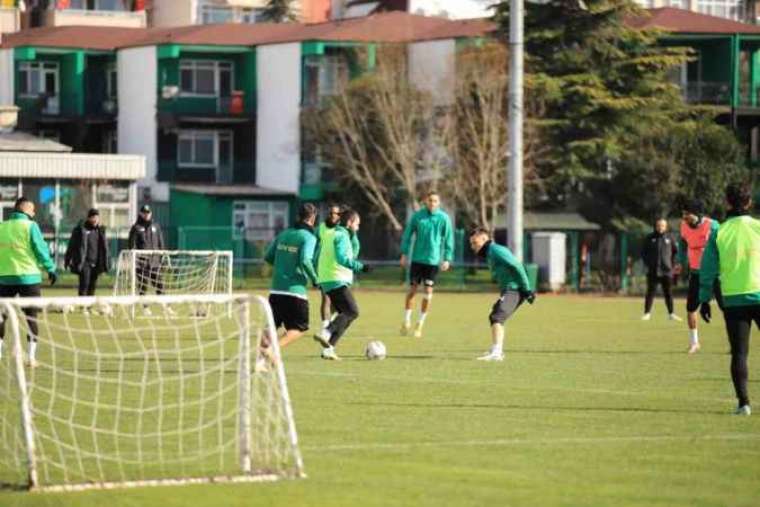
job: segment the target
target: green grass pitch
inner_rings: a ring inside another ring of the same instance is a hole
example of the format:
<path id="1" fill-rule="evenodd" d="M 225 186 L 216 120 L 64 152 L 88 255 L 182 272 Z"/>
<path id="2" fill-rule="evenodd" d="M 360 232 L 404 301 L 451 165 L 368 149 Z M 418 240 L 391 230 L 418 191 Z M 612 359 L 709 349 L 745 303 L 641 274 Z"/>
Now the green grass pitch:
<path id="1" fill-rule="evenodd" d="M 320 360 L 310 334 L 285 351 L 286 370 L 308 479 L 269 484 L 188 486 L 56 494 L 0 493 L 0 506 L 158 506 L 162 507 L 278 505 L 289 506 L 485 505 L 760 506 L 760 402 L 756 403 L 758 413 L 747 419 L 731 416 L 735 401 L 728 371 L 729 357 L 721 316 L 708 326 L 701 323 L 702 351 L 693 357 L 686 356 L 686 324 L 667 321 L 661 300 L 657 300 L 652 322 L 640 322 L 641 300 L 635 299 L 558 296 L 539 297 L 535 305 L 521 308 L 508 324 L 505 363 L 480 363 L 472 360 L 489 346 L 487 315 L 495 294 L 436 294 L 423 339 L 398 337 L 403 297 L 400 292 L 357 292 L 361 315 L 337 349 L 345 361 L 334 363 Z M 760 336 L 756 330 L 750 353 L 750 395 L 760 401 Z M 388 346 L 388 360 L 370 362 L 363 358 L 363 348 L 370 339 L 380 339 Z M 318 295 L 312 293 L 312 323 L 316 326 Z M 677 312 L 685 313 L 682 299 Z"/>

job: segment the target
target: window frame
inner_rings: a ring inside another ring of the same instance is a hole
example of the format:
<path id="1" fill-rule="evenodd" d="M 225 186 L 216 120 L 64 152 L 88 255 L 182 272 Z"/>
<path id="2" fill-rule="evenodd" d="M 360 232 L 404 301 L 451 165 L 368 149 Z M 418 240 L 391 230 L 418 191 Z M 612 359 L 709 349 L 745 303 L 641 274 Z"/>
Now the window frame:
<path id="1" fill-rule="evenodd" d="M 276 200 L 234 200 L 232 207 L 232 226 L 239 234 L 242 233 L 247 241 L 270 241 L 275 237 L 277 230 L 276 224 L 277 218 L 282 218 L 283 228 L 288 228 L 290 212 L 290 204 L 288 201 Z M 255 228 L 249 223 L 249 219 L 256 213 L 263 214 L 263 210 L 255 210 L 255 206 L 266 206 L 267 228 Z M 238 226 L 238 220 L 235 219 L 242 215 L 243 226 L 241 231 Z"/>
<path id="2" fill-rule="evenodd" d="M 28 92 L 31 88 L 31 76 L 33 72 L 39 73 L 39 81 L 41 85 L 46 83 L 45 74 L 52 72 L 54 77 L 56 93 L 50 96 L 55 97 L 59 95 L 60 85 L 60 66 L 58 62 L 46 61 L 41 61 L 23 61 L 19 63 L 19 81 L 21 81 L 22 74 L 26 73 L 26 86 L 27 92 L 21 92 L 19 87 L 18 97 L 23 98 L 37 98 L 43 94 L 47 94 L 47 91 L 40 91 L 36 93 Z M 45 65 L 51 65 L 51 68 L 45 68 Z"/>
<path id="3" fill-rule="evenodd" d="M 213 130 L 191 129 L 182 129 L 177 135 L 177 149 L 176 160 L 178 169 L 219 169 L 220 165 L 220 141 L 226 138 L 230 143 L 230 163 L 234 168 L 234 132 L 231 130 Z M 193 140 L 192 149 L 192 159 L 195 160 L 195 141 L 200 138 L 207 138 L 210 136 L 213 142 L 213 161 L 211 164 L 194 162 L 185 163 L 180 160 L 180 143 L 183 138 L 189 138 Z"/>
<path id="4" fill-rule="evenodd" d="M 223 97 L 220 95 L 221 71 L 229 69 L 232 88 L 234 91 L 235 75 L 235 66 L 233 61 L 229 60 L 213 60 L 191 59 L 181 59 L 179 63 L 179 97 L 186 97 L 209 98 L 218 98 Z M 212 70 L 214 74 L 214 93 L 203 93 L 195 91 L 184 91 L 182 88 L 182 74 L 184 70 L 190 70 L 192 73 L 192 86 L 193 90 L 197 90 L 197 81 L 196 72 L 199 67 L 207 67 L 204 70 Z M 214 68 L 210 69 L 208 67 Z"/>

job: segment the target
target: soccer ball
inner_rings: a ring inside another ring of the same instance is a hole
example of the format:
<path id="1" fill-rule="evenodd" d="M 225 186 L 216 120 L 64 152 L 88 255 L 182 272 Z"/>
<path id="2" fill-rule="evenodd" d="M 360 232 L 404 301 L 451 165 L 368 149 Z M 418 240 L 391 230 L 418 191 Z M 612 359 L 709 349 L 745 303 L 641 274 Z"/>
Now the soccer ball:
<path id="1" fill-rule="evenodd" d="M 366 358 L 370 360 L 380 360 L 385 359 L 386 355 L 386 348 L 384 344 L 380 341 L 372 341 L 367 344 L 365 352 Z"/>

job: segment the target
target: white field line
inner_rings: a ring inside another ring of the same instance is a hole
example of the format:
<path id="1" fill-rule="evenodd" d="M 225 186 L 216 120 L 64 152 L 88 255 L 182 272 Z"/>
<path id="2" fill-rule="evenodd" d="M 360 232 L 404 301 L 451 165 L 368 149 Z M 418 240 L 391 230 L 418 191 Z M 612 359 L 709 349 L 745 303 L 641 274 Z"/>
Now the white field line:
<path id="1" fill-rule="evenodd" d="M 360 374 L 347 372 L 311 371 L 289 369 L 286 376 L 317 376 L 341 378 L 367 378 L 367 380 L 377 380 L 393 382 L 424 383 L 463 385 L 489 385 L 502 384 L 499 382 L 480 380 L 464 380 L 424 377 L 412 377 L 372 375 L 368 377 Z M 630 396 L 658 396 L 648 391 L 631 391 L 590 388 L 579 388 L 555 386 L 553 387 L 542 387 L 540 390 L 546 390 L 592 394 Z M 724 402 L 729 398 L 689 397 L 690 400 L 717 402 Z M 533 387 L 514 385 L 509 385 L 510 389 L 532 392 L 540 391 Z M 671 396 L 673 393 L 662 393 Z"/>
<path id="2" fill-rule="evenodd" d="M 682 442 L 727 441 L 760 441 L 760 433 L 748 433 L 744 434 L 687 435 L 644 435 L 593 437 L 543 438 L 534 439 L 525 438 L 460 441 L 414 442 L 367 443 L 361 444 L 341 444 L 306 446 L 301 447 L 307 451 L 345 451 L 378 450 L 399 450 L 415 448 L 460 447 L 475 447 L 537 445 L 556 445 L 567 444 L 571 445 L 586 444 L 617 444 L 649 442 Z"/>

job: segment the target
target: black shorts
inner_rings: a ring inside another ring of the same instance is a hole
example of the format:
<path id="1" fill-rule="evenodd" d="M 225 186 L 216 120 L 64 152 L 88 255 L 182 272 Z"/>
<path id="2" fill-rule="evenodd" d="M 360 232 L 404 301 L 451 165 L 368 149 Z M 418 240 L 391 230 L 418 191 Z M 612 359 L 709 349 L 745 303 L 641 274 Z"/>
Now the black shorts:
<path id="1" fill-rule="evenodd" d="M 308 330 L 309 326 L 309 305 L 308 300 L 293 296 L 281 294 L 269 294 L 269 303 L 272 310 L 274 320 L 275 328 L 279 329 L 282 325 L 287 331 L 296 330 L 304 332 Z"/>
<path id="2" fill-rule="evenodd" d="M 502 293 L 499 299 L 493 305 L 489 318 L 490 324 L 503 324 L 510 316 L 514 314 L 517 309 L 522 304 L 523 300 L 519 293 L 520 292 L 508 290 Z"/>
<path id="3" fill-rule="evenodd" d="M 687 312 L 691 313 L 697 311 L 700 306 L 699 296 L 700 290 L 700 282 L 699 273 L 692 271 L 689 275 L 687 301 Z M 713 296 L 715 297 L 719 307 L 723 307 L 722 295 L 719 280 L 716 278 L 713 289 Z"/>
<path id="4" fill-rule="evenodd" d="M 435 284 L 435 280 L 439 271 L 439 267 L 436 265 L 431 265 L 414 262 L 412 262 L 410 268 L 409 277 L 411 285 L 423 285 L 427 287 L 433 287 Z"/>

